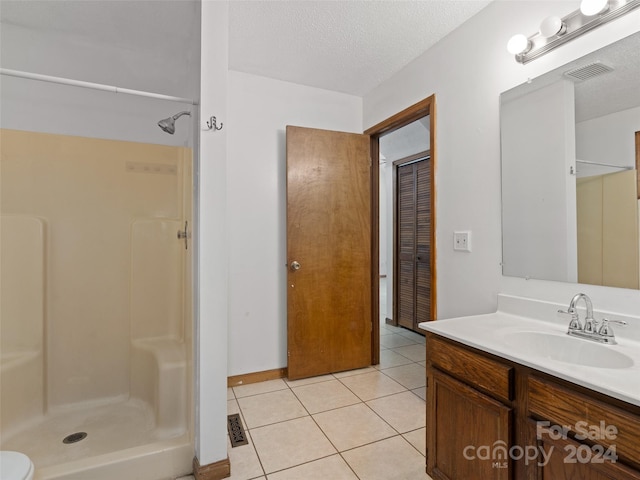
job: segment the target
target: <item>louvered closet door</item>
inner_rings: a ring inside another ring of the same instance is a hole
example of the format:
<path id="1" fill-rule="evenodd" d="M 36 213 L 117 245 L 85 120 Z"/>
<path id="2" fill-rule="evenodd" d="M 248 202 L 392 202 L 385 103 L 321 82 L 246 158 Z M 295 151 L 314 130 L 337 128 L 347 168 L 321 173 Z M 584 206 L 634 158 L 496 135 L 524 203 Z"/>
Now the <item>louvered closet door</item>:
<path id="1" fill-rule="evenodd" d="M 430 267 L 431 249 L 430 241 L 431 235 L 431 185 L 429 159 L 401 166 L 397 168 L 397 268 L 397 320 L 399 325 L 416 330 L 418 323 L 430 320 L 431 302 L 431 271 Z"/>
<path id="2" fill-rule="evenodd" d="M 398 249 L 397 274 L 397 320 L 399 325 L 413 329 L 415 310 L 415 260 L 416 238 L 416 190 L 414 170 L 414 164 L 397 167 L 397 193 L 398 197 L 397 206 L 398 237 L 397 241 Z"/>
<path id="3" fill-rule="evenodd" d="M 431 173 L 429 160 L 424 160 L 415 164 L 416 188 L 416 222 L 417 226 L 416 239 L 416 311 L 414 328 L 417 329 L 419 323 L 431 320 L 430 316 L 431 308 L 431 271 L 430 267 L 431 249 L 430 241 L 431 237 Z"/>

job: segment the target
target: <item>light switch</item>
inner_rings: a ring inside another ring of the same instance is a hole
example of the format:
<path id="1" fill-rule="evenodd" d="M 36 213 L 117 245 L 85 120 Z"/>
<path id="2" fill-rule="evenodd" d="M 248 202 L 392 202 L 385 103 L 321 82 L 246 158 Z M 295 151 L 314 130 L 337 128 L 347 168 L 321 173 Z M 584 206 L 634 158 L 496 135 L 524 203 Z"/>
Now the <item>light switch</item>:
<path id="1" fill-rule="evenodd" d="M 458 251 L 462 251 L 471 252 L 471 231 L 455 231 L 454 234 L 454 250 Z"/>

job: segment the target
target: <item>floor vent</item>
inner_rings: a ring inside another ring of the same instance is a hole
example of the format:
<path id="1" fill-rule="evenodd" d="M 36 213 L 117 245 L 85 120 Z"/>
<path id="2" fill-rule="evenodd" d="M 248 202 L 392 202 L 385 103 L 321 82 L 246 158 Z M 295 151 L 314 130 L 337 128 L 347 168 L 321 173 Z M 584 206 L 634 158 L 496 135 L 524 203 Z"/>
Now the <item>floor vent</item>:
<path id="1" fill-rule="evenodd" d="M 247 435 L 243 428 L 241 419 L 239 414 L 232 414 L 228 416 L 228 420 L 227 425 L 231 443 L 232 447 L 235 447 L 248 444 L 248 440 Z"/>

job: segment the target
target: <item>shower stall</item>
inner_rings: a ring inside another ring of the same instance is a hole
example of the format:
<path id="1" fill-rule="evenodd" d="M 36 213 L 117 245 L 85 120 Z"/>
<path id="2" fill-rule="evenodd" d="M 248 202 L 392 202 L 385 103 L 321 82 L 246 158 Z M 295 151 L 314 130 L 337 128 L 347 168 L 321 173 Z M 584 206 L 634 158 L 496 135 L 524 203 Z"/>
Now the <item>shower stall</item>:
<path id="1" fill-rule="evenodd" d="M 36 467 L 36 480 L 170 479 L 190 472 L 194 455 L 192 382 L 193 332 L 192 289 L 193 131 L 188 121 L 181 120 L 173 137 L 158 129 L 157 120 L 178 109 L 168 101 L 120 96 L 60 85 L 3 77 L 3 117 L 0 132 L 0 249 L 1 275 L 0 292 L 1 382 L 0 414 L 1 450 L 16 450 L 29 456 Z M 24 109 L 43 109 L 39 120 L 23 118 Z M 46 121 L 55 114 L 63 128 Z M 101 131 L 100 124 L 124 124 Z M 46 99 L 45 106 L 37 103 L 38 98 Z"/>

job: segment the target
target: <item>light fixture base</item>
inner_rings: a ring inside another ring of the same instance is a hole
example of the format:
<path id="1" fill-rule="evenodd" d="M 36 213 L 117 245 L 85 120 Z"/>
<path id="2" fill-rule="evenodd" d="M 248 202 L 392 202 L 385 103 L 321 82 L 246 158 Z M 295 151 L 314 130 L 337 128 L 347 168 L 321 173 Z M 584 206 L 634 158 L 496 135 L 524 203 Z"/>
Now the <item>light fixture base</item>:
<path id="1" fill-rule="evenodd" d="M 592 16 L 587 16 L 581 13 L 579 9 L 562 18 L 564 33 L 560 32 L 557 34 L 548 38 L 545 37 L 539 32 L 527 38 L 532 46 L 528 51 L 515 55 L 516 61 L 520 63 L 525 64 L 545 54 L 571 40 L 599 26 L 607 23 L 631 11 L 640 6 L 640 0 L 609 0 L 609 8 L 598 15 Z"/>

